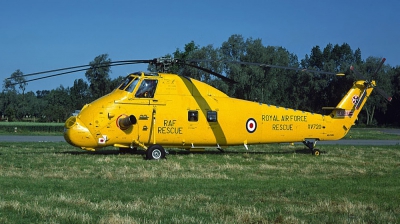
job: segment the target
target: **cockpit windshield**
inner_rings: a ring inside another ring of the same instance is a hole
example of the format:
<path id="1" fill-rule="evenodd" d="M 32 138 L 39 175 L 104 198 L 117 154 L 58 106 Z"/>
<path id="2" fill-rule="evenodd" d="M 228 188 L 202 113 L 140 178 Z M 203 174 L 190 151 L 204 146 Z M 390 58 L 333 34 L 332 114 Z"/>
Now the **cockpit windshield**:
<path id="1" fill-rule="evenodd" d="M 120 90 L 124 90 L 128 92 L 132 92 L 136 86 L 139 80 L 137 77 L 134 77 L 130 76 L 126 78 L 120 86 L 119 88 Z"/>

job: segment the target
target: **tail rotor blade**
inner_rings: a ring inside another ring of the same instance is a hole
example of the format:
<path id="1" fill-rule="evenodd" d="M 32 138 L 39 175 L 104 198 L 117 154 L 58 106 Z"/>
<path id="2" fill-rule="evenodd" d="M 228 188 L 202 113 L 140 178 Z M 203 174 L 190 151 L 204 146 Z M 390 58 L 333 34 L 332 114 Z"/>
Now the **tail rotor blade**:
<path id="1" fill-rule="evenodd" d="M 386 58 L 382 58 L 381 62 L 380 63 L 374 73 L 372 77 L 373 77 L 373 80 L 375 78 L 378 72 L 379 71 L 386 60 Z"/>
<path id="2" fill-rule="evenodd" d="M 357 79 L 361 79 L 365 80 L 367 84 L 371 86 L 372 88 L 376 89 L 378 93 L 382 96 L 389 102 L 393 101 L 392 100 L 392 97 L 389 95 L 383 90 L 377 87 L 376 87 L 374 83 L 365 79 L 361 73 L 356 70 L 352 65 L 349 69 L 353 71 L 357 78 Z M 374 79 L 386 60 L 387 59 L 383 58 L 382 59 L 380 63 L 374 73 L 372 77 L 372 79 Z"/>
<path id="3" fill-rule="evenodd" d="M 384 97 L 388 102 L 391 102 L 392 101 L 392 97 L 389 95 L 383 90 L 377 87 L 375 87 L 378 93 Z M 379 71 L 386 60 L 386 58 L 382 58 L 381 62 L 380 63 L 374 73 L 372 77 L 374 79 L 376 78 L 378 71 Z"/>
<path id="4" fill-rule="evenodd" d="M 354 73 L 357 79 L 361 80 L 365 80 L 365 77 L 359 72 L 353 67 L 355 66 L 350 66 L 350 71 L 351 69 Z"/>
<path id="5" fill-rule="evenodd" d="M 383 96 L 388 102 L 391 102 L 392 101 L 392 97 L 389 95 L 383 90 L 377 87 L 375 87 L 379 94 Z"/>

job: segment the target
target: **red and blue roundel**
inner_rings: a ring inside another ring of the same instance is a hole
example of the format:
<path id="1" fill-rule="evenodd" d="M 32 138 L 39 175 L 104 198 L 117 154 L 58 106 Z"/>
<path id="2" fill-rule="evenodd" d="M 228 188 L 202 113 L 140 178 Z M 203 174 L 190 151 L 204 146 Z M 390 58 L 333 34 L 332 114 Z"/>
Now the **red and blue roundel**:
<path id="1" fill-rule="evenodd" d="M 256 119 L 250 118 L 249 118 L 246 123 L 246 128 L 249 133 L 251 133 L 255 132 L 256 128 L 257 128 L 257 124 L 255 120 Z"/>
<path id="2" fill-rule="evenodd" d="M 353 104 L 357 104 L 359 101 L 359 96 L 358 95 L 354 95 L 352 98 L 352 102 Z"/>

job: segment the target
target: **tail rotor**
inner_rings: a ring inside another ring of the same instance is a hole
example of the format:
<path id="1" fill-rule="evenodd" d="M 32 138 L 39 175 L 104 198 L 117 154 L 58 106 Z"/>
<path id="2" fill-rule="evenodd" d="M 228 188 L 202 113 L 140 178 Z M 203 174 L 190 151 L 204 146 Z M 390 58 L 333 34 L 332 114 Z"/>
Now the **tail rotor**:
<path id="1" fill-rule="evenodd" d="M 382 96 L 389 102 L 393 101 L 392 100 L 392 97 L 383 90 L 375 85 L 375 82 L 371 81 L 374 80 L 377 76 L 377 74 L 386 60 L 387 59 L 383 58 L 382 59 L 380 63 L 372 76 L 372 80 L 368 80 L 358 71 L 352 65 L 350 68 L 354 73 L 357 79 L 361 80 L 365 80 L 365 84 L 377 90 L 378 93 Z"/>

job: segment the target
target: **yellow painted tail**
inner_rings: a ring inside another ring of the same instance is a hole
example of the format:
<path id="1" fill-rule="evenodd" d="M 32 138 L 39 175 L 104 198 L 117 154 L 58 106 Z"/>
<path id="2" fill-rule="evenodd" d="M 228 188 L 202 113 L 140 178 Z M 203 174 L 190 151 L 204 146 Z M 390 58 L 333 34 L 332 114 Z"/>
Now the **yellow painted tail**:
<path id="1" fill-rule="evenodd" d="M 372 92 L 373 88 L 375 85 L 375 81 L 368 83 L 364 81 L 360 80 L 360 81 L 355 82 L 351 89 L 347 93 L 340 102 L 335 108 L 330 108 L 326 107 L 323 109 L 333 109 L 332 113 L 330 114 L 331 118 L 340 120 L 346 130 L 349 130 L 354 123 L 358 116 L 365 103 Z"/>

